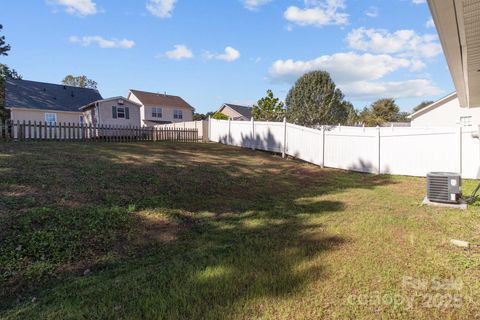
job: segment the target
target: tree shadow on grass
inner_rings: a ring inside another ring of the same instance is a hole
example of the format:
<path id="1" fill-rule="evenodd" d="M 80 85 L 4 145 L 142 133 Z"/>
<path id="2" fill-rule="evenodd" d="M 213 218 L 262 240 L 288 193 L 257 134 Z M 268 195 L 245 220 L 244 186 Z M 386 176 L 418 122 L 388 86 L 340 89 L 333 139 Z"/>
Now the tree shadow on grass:
<path id="1" fill-rule="evenodd" d="M 39 298 L 37 303 L 9 303 L 2 306 L 5 312 L 26 318 L 54 316 L 58 317 L 139 318 L 223 318 L 236 314 L 255 317 L 262 313 L 262 308 L 252 312 L 252 305 L 261 306 L 263 300 L 297 294 L 310 282 L 325 276 L 322 263 L 309 263 L 321 257 L 323 253 L 347 245 L 350 240 L 338 235 L 326 234 L 314 217 L 344 211 L 344 202 L 321 199 L 326 195 L 356 188 L 374 188 L 391 182 L 387 176 L 372 176 L 319 168 L 293 161 L 285 161 L 271 155 L 217 145 L 134 144 L 130 145 L 38 144 L 20 150 L 14 155 L 0 159 L 8 170 L 1 172 L 3 197 L 11 200 L 14 195 L 9 193 L 16 188 L 32 200 L 28 204 L 19 200 L 7 205 L 7 225 L 23 232 L 42 233 L 46 229 L 53 240 L 39 246 L 27 241 L 18 253 L 30 263 L 41 261 L 53 266 L 72 265 L 81 261 L 89 262 L 92 275 L 85 277 L 55 269 L 55 273 L 61 280 L 31 287 Z M 0 253 L 11 252 L 18 243 L 9 240 L 9 248 L 3 247 Z M 170 235 L 167 240 L 155 238 L 155 232 Z M 3 237 L 12 237 L 18 240 L 12 233 L 4 229 Z M 114 258 L 99 262 L 114 252 Z M 44 174 L 44 168 L 52 168 L 48 175 Z M 41 153 L 47 149 L 56 156 Z M 155 221 L 159 216 L 166 219 L 162 222 Z M 40 247 L 44 255 L 36 254 Z M 38 208 L 48 207 L 39 213 Z M 53 251 L 55 255 L 44 254 Z"/>

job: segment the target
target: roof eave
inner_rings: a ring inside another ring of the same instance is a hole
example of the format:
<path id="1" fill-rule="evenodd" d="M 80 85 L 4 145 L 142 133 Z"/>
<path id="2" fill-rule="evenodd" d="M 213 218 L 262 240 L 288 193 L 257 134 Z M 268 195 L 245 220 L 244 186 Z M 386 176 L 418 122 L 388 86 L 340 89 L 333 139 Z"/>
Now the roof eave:
<path id="1" fill-rule="evenodd" d="M 434 21 L 447 62 L 458 96 L 461 107 L 469 107 L 468 87 L 465 66 L 465 60 L 464 49 L 462 44 L 465 32 L 463 22 L 463 14 L 460 9 L 463 8 L 458 0 L 428 0 L 428 4 Z"/>

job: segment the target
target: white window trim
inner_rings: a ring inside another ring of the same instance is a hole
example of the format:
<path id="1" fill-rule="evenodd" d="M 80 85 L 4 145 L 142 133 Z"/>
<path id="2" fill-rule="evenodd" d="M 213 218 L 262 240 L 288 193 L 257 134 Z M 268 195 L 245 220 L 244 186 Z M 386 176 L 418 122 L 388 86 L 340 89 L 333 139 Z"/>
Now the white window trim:
<path id="1" fill-rule="evenodd" d="M 472 125 L 472 116 L 461 116 L 460 119 L 460 125 L 464 126 L 465 127 L 473 126 Z"/>
<path id="2" fill-rule="evenodd" d="M 122 119 L 126 119 L 126 110 L 124 106 L 117 106 L 117 118 Z M 122 109 L 123 115 L 121 118 L 119 110 Z"/>
<path id="3" fill-rule="evenodd" d="M 44 117 L 45 123 L 52 124 L 56 123 L 57 121 L 57 114 L 55 113 L 50 113 L 46 112 L 44 115 Z M 52 116 L 54 117 L 54 121 L 49 121 L 47 120 L 47 116 Z"/>
<path id="4" fill-rule="evenodd" d="M 181 110 L 175 109 L 173 112 L 173 118 L 179 120 L 183 120 L 183 110 Z"/>
<path id="5" fill-rule="evenodd" d="M 152 119 L 153 118 L 163 118 L 163 109 L 160 107 L 152 107 L 151 112 Z M 154 116 L 154 112 L 157 115 L 157 116 Z M 156 112 L 153 111 L 156 110 Z M 159 114 L 161 116 L 158 116 Z M 159 113 L 158 111 L 159 109 Z"/>

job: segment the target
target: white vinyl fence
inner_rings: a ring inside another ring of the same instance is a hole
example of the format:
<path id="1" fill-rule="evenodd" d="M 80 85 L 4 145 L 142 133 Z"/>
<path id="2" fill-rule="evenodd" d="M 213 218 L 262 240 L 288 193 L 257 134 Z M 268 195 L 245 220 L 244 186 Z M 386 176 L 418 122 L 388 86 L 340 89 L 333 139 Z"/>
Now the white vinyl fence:
<path id="1" fill-rule="evenodd" d="M 341 127 L 325 128 L 318 130 L 283 122 L 232 121 L 211 119 L 209 125 L 210 141 L 236 146 L 282 153 L 321 166 L 364 172 L 416 176 L 423 176 L 432 171 L 445 171 L 461 173 L 464 178 L 477 178 L 480 161 L 480 141 L 471 134 L 477 132 L 477 127 L 433 128 L 416 128 L 406 127 L 384 128 Z"/>
<path id="2" fill-rule="evenodd" d="M 164 128 L 185 129 L 197 129 L 198 131 L 198 136 L 199 140 L 207 141 L 208 139 L 208 121 L 204 120 L 199 120 L 201 121 L 195 121 L 183 122 L 167 124 L 159 125 L 154 126 L 157 128 Z"/>

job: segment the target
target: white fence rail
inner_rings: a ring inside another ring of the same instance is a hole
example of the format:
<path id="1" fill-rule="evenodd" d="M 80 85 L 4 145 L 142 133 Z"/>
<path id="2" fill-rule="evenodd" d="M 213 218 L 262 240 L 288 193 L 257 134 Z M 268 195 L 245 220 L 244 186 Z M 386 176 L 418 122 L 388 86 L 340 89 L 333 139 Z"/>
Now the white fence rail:
<path id="1" fill-rule="evenodd" d="M 195 121 L 183 122 L 167 124 L 159 125 L 154 126 L 157 128 L 190 129 L 194 129 L 198 130 L 198 139 L 200 140 L 207 141 L 208 139 L 208 130 L 209 124 L 208 126 L 208 121 L 204 120 L 199 120 L 201 121 Z"/>
<path id="2" fill-rule="evenodd" d="M 322 166 L 363 172 L 417 176 L 423 176 L 432 171 L 448 171 L 461 173 L 464 178 L 478 178 L 478 169 L 480 165 L 480 143 L 478 139 L 471 137 L 477 128 L 472 127 L 468 128 L 457 127 L 453 128 L 419 128 L 405 127 L 383 128 L 339 127 L 318 130 L 304 127 L 284 122 L 254 122 L 218 120 L 212 119 L 209 124 L 210 141 L 248 148 L 277 152 L 292 156 L 302 160 Z"/>

